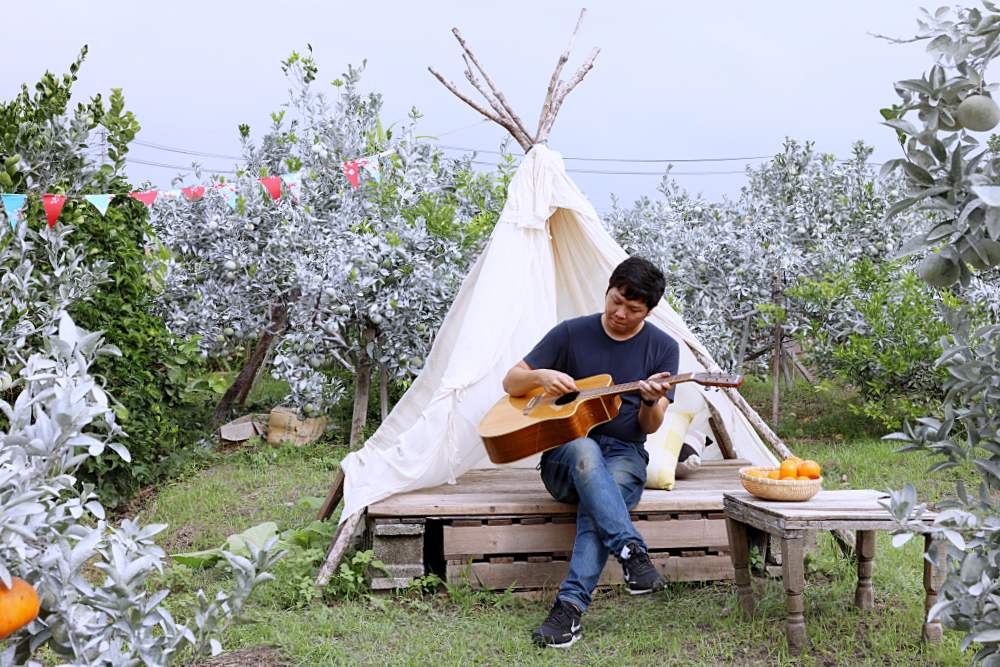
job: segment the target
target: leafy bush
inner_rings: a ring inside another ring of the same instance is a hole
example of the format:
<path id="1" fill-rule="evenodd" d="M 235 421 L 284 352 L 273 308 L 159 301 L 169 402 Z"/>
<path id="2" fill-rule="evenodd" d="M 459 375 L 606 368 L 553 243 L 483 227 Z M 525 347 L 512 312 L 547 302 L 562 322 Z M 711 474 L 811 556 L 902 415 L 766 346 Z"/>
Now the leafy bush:
<path id="1" fill-rule="evenodd" d="M 280 557 L 273 539 L 261 547 L 247 542 L 247 557 L 226 552 L 222 554 L 234 578 L 233 589 L 210 600 L 199 590 L 191 627 L 176 621 L 162 605 L 170 590 L 149 591 L 146 584 L 153 572 L 162 572 L 164 553 L 152 539 L 165 525 L 142 526 L 125 519 L 118 528 L 105 521 L 105 509 L 90 484 L 79 484 L 75 474 L 84 462 L 108 449 L 128 463 L 130 452 L 119 440 L 123 435 L 104 389 L 90 373 L 97 355 L 121 355 L 114 346 L 104 345 L 100 334 L 78 329 L 67 314 L 61 316 L 57 333 L 44 341 L 46 350 L 29 356 L 11 390 L 17 393 L 13 403 L 0 401 L 10 429 L 0 432 L 0 582 L 9 587 L 12 575 L 27 580 L 37 591 L 42 604 L 39 617 L 0 644 L 0 664 L 24 663 L 43 646 L 76 665 L 170 664 L 182 649 L 199 656 L 222 651 L 217 637 L 237 616 L 254 587 L 272 577 L 267 572 Z"/>
<path id="2" fill-rule="evenodd" d="M 998 112 L 991 97 L 998 87 L 983 80 L 998 52 L 1000 33 L 1000 5 L 986 0 L 982 9 L 941 7 L 932 14 L 925 10 L 918 23 L 921 32 L 911 41 L 924 40 L 936 63 L 919 78 L 902 79 L 894 84 L 901 103 L 882 110 L 887 125 L 895 130 L 906 158 L 886 162 L 883 171 L 902 169 L 908 185 L 906 196 L 892 206 L 889 215 L 909 209 L 933 210 L 936 218 L 906 242 L 908 251 L 926 250 L 917 270 L 923 280 L 937 287 L 949 286 L 971 301 L 984 295 L 993 302 L 975 304 L 996 311 L 990 290 L 975 289 L 976 278 L 1000 264 L 1000 163 L 995 141 L 983 148 L 975 133 L 996 127 L 996 118 L 972 117 L 962 112 L 970 107 Z M 938 417 L 923 417 L 888 437 L 905 443 L 904 450 L 926 451 L 942 459 L 931 470 L 973 465 L 982 479 L 977 494 L 969 494 L 961 480 L 930 528 L 947 574 L 937 604 L 928 611 L 928 620 L 939 618 L 945 626 L 964 631 L 963 650 L 975 641 L 981 645 L 973 660 L 989 665 L 1000 665 L 1000 611 L 996 583 L 1000 578 L 1000 509 L 997 497 L 1000 481 L 1000 325 L 975 328 L 976 311 L 970 307 L 950 315 L 951 337 L 938 363 L 948 372 L 944 387 L 944 407 Z M 912 485 L 907 485 L 887 503 L 904 530 L 893 541 L 901 543 L 925 528 L 916 519 L 923 511 Z"/>
<path id="3" fill-rule="evenodd" d="M 0 323 L 5 372 L 14 373 L 23 361 L 15 351 L 36 349 L 51 331 L 56 312 L 66 309 L 83 328 L 104 331 L 107 340 L 123 352 L 112 364 L 101 358 L 94 371 L 104 376 L 117 402 L 114 406 L 119 420 L 131 436 L 133 466 L 109 456 L 87 458 L 81 476 L 96 483 L 103 500 L 114 504 L 178 465 L 191 451 L 203 422 L 201 406 L 188 400 L 188 378 L 180 370 L 200 363 L 196 350 L 178 344 L 170 337 L 162 321 L 149 313 L 152 291 L 143 251 L 151 231 L 144 206 L 126 197 L 119 197 L 103 217 L 91 205 L 76 198 L 68 199 L 55 230 L 44 229 L 45 219 L 38 197 L 32 196 L 18 230 L 12 234 L 6 220 L 0 227 L 0 266 L 8 276 L 2 287 Z M 31 91 L 26 84 L 13 100 L 0 104 L 0 188 L 7 192 L 50 193 L 127 193 L 132 189 L 123 174 L 128 145 L 140 127 L 131 112 L 126 111 L 121 90 L 113 90 L 106 105 L 100 94 L 70 112 L 69 103 L 76 74 L 86 54 L 86 47 L 62 78 L 47 72 Z M 98 148 L 98 132 L 102 133 L 107 156 L 97 161 L 86 152 Z"/>
<path id="4" fill-rule="evenodd" d="M 801 342 L 815 366 L 828 375 L 835 375 L 858 389 L 862 402 L 850 408 L 879 421 L 887 428 L 897 428 L 904 418 L 914 418 L 940 405 L 940 385 L 946 373 L 934 365 L 942 350 L 940 340 L 950 332 L 938 308 L 956 308 L 958 299 L 949 293 L 940 293 L 926 286 L 914 272 L 898 262 L 879 263 L 865 259 L 839 273 L 820 279 L 804 279 L 788 293 L 803 304 L 808 318 L 806 326 L 799 332 Z"/>

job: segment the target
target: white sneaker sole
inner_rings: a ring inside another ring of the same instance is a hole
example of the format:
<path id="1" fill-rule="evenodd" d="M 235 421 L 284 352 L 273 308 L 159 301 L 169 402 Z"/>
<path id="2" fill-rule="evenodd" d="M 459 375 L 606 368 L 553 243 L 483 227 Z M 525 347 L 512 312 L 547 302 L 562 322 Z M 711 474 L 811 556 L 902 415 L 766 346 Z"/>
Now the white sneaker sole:
<path id="1" fill-rule="evenodd" d="M 570 641 L 560 644 L 545 644 L 543 648 L 552 648 L 565 649 L 570 647 L 583 636 L 579 633 L 574 635 Z"/>

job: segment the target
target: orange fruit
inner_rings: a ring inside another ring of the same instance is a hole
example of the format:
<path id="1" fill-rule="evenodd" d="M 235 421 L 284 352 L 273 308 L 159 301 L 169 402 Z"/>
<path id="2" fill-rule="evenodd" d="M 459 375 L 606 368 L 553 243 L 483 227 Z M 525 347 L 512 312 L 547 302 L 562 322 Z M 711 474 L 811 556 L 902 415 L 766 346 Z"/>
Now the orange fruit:
<path id="1" fill-rule="evenodd" d="M 788 461 L 793 461 L 797 463 L 797 464 L 802 462 L 803 461 L 800 457 L 794 456 L 789 456 L 791 457 L 787 457 L 783 460 Z"/>
<path id="2" fill-rule="evenodd" d="M 805 460 L 797 467 L 797 475 L 807 477 L 811 479 L 818 479 L 821 475 L 821 469 L 818 463 L 812 460 Z"/>
<path id="3" fill-rule="evenodd" d="M 12 585 L 9 590 L 0 582 L 0 639 L 5 638 L 37 617 L 40 607 L 40 601 L 33 587 L 26 581 L 17 577 L 11 577 Z"/>
<path id="4" fill-rule="evenodd" d="M 799 481 L 810 481 L 812 478 L 805 476 L 797 476 L 795 479 Z"/>
<path id="5" fill-rule="evenodd" d="M 776 479 L 774 480 L 780 479 L 780 471 L 776 469 L 772 469 L 774 470 L 770 470 L 767 474 L 768 479 Z"/>
<path id="6" fill-rule="evenodd" d="M 781 479 L 796 478 L 799 465 L 795 462 L 787 459 L 780 464 L 779 473 Z"/>

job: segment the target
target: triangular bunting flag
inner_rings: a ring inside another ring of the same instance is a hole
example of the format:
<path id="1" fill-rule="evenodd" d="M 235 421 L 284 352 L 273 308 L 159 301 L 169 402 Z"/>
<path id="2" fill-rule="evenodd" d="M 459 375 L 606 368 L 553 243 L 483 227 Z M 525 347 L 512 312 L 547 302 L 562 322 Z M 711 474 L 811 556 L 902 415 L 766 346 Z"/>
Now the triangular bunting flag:
<path id="1" fill-rule="evenodd" d="M 380 167 L 377 154 L 364 159 L 361 163 L 364 170 L 374 181 L 379 182 L 381 177 L 380 171 Z"/>
<path id="2" fill-rule="evenodd" d="M 281 180 L 279 176 L 269 176 L 269 177 L 257 179 L 264 187 L 271 196 L 273 200 L 278 200 L 280 197 L 280 190 Z"/>
<path id="3" fill-rule="evenodd" d="M 301 181 L 301 172 L 298 171 L 282 175 L 282 179 L 289 191 L 295 201 L 298 201 L 298 197 Z"/>
<path id="4" fill-rule="evenodd" d="M 63 194 L 42 194 L 42 200 L 49 228 L 53 228 L 63 208 L 67 196 Z"/>
<path id="5" fill-rule="evenodd" d="M 114 194 L 92 194 L 90 195 L 84 195 L 85 200 L 97 209 L 102 216 L 105 215 Z"/>
<path id="6" fill-rule="evenodd" d="M 15 194 L 3 193 L 0 197 L 2 201 L 3 207 L 11 228 L 16 230 L 19 221 L 21 217 L 21 212 L 27 200 L 27 196 L 23 194 Z"/>
<path id="7" fill-rule="evenodd" d="M 134 191 L 128 194 L 132 197 L 141 202 L 148 207 L 151 207 L 157 198 L 158 191 L 154 190 L 152 191 Z"/>
<path id="8" fill-rule="evenodd" d="M 215 183 L 213 186 L 223 197 L 227 205 L 232 209 L 236 209 L 237 197 L 234 185 L 225 183 Z"/>
<path id="9" fill-rule="evenodd" d="M 204 197 L 205 187 L 198 185 L 200 186 L 191 186 L 183 188 L 181 191 L 189 201 L 197 201 Z"/>
<path id="10" fill-rule="evenodd" d="M 359 185 L 359 168 L 358 161 L 354 160 L 349 161 L 344 161 L 342 164 L 342 169 L 344 174 L 351 184 L 352 188 L 357 189 Z"/>

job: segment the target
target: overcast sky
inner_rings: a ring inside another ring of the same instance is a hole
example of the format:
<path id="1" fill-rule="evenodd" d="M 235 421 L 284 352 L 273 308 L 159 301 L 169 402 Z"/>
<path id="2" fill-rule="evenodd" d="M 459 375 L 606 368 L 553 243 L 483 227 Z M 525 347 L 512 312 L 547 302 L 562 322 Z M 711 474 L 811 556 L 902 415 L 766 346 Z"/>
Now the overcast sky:
<path id="1" fill-rule="evenodd" d="M 443 88 L 426 70 L 430 64 L 467 90 L 459 49 L 449 30 L 457 26 L 525 122 L 534 127 L 551 71 L 575 23 L 582 2 L 535 0 L 474 1 L 290 2 L 154 2 L 37 0 L 5 7 L 1 44 L 0 95 L 8 100 L 24 81 L 34 82 L 45 69 L 62 73 L 85 42 L 90 51 L 76 87 L 78 97 L 120 86 L 142 126 L 140 140 L 205 152 L 239 154 L 237 124 L 248 123 L 257 138 L 288 94 L 279 64 L 291 51 L 312 43 L 322 82 L 334 79 L 348 64 L 368 60 L 361 87 L 384 94 L 384 121 L 402 120 L 412 105 L 422 111 L 421 133 L 441 135 L 442 145 L 496 150 L 506 135 L 502 127 L 478 122 L 477 114 Z M 786 136 L 815 142 L 819 150 L 847 157 L 852 142 L 860 138 L 876 148 L 876 161 L 899 155 L 892 130 L 879 124 L 878 109 L 896 101 L 892 81 L 921 75 L 932 63 L 921 44 L 893 46 L 868 34 L 913 35 L 919 6 L 937 7 L 912 0 L 766 1 L 703 2 L 592 0 L 564 78 L 570 76 L 593 46 L 602 48 L 594 68 L 563 105 L 548 144 L 566 157 L 669 159 L 739 157 L 775 154 Z M 742 173 L 707 175 L 689 172 L 741 172 L 747 162 L 675 163 L 677 178 L 685 188 L 712 198 L 736 197 L 745 179 Z M 609 208 L 612 192 L 626 202 L 656 191 L 657 175 L 571 174 L 600 211 Z M 128 173 L 133 180 L 168 187 L 177 169 L 131 164 Z M 663 164 L 571 161 L 569 169 L 659 172 Z M 191 156 L 135 146 L 133 158 L 189 167 Z M 207 169 L 232 169 L 232 159 L 198 158 Z"/>

